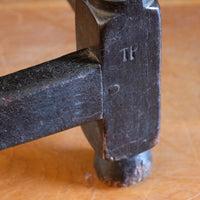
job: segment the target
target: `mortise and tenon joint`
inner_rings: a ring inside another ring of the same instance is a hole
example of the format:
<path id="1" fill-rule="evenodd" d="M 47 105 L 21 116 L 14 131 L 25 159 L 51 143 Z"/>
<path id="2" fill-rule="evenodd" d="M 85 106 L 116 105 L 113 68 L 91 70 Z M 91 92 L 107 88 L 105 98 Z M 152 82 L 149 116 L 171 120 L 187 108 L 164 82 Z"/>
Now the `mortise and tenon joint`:
<path id="1" fill-rule="evenodd" d="M 161 29 L 160 10 L 157 0 L 76 0 L 75 5 L 77 47 L 78 51 L 51 61 L 5 76 L 0 78 L 0 146 L 1 150 L 23 143 L 27 142 L 80 125 L 95 152 L 94 166 L 100 179 L 107 184 L 117 186 L 127 186 L 142 181 L 149 173 L 152 167 L 152 158 L 150 149 L 157 144 L 160 122 L 160 69 Z"/>

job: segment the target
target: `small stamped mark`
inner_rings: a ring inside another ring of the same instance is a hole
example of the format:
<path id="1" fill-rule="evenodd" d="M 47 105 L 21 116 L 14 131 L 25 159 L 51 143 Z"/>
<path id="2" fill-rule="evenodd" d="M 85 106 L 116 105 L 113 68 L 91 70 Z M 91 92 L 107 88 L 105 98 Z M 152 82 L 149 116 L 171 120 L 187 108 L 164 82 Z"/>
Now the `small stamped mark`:
<path id="1" fill-rule="evenodd" d="M 122 54 L 123 62 L 131 61 L 135 60 L 135 54 L 137 50 L 137 48 L 133 48 L 133 46 L 129 46 L 131 47 L 124 48 L 119 51 L 123 53 Z"/>

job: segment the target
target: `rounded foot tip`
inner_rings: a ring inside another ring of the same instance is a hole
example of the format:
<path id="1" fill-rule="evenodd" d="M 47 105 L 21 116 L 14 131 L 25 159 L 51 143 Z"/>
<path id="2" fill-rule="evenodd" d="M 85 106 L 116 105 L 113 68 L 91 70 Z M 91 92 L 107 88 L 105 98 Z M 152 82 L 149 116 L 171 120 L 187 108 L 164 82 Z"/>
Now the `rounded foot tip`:
<path id="1" fill-rule="evenodd" d="M 151 151 L 149 150 L 144 152 L 143 152 L 131 158 L 119 161 L 110 161 L 104 160 L 96 154 L 95 153 L 94 166 L 95 168 L 98 176 L 103 182 L 110 186 L 121 187 L 125 187 L 136 184 L 137 183 L 142 181 L 147 177 L 150 172 L 152 168 L 152 160 Z"/>

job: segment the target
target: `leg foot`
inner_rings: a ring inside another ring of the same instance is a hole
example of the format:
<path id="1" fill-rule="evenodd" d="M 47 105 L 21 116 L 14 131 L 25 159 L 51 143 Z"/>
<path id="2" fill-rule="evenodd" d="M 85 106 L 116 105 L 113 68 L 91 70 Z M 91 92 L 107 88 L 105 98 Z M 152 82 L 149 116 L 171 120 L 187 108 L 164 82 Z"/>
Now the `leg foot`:
<path id="1" fill-rule="evenodd" d="M 148 150 L 133 157 L 125 160 L 117 161 L 110 161 L 104 160 L 96 154 L 95 155 L 94 166 L 96 170 L 97 174 L 100 179 L 101 180 L 108 185 L 113 186 L 121 187 L 125 187 L 140 182 L 146 178 L 150 172 L 152 168 L 152 159 L 151 152 L 152 151 Z"/>

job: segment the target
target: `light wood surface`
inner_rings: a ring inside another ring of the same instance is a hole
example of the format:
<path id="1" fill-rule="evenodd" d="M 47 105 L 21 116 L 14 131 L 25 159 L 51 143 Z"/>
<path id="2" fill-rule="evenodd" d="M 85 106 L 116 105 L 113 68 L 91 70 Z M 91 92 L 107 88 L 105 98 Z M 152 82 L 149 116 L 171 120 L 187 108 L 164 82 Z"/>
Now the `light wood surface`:
<path id="1" fill-rule="evenodd" d="M 93 168 L 93 152 L 79 127 L 45 138 L 26 144 L 5 150 L 0 152 L 0 200 L 7 200 L 66 200 L 170 200 L 200 200 L 200 0 L 160 0 L 162 11 L 163 32 L 162 67 L 162 116 L 160 142 L 153 150 L 154 166 L 152 172 L 144 182 L 128 188 L 110 188 L 99 181 Z M 57 57 L 75 50 L 74 13 L 64 0 L 0 0 L 0 75 L 4 75 Z"/>

